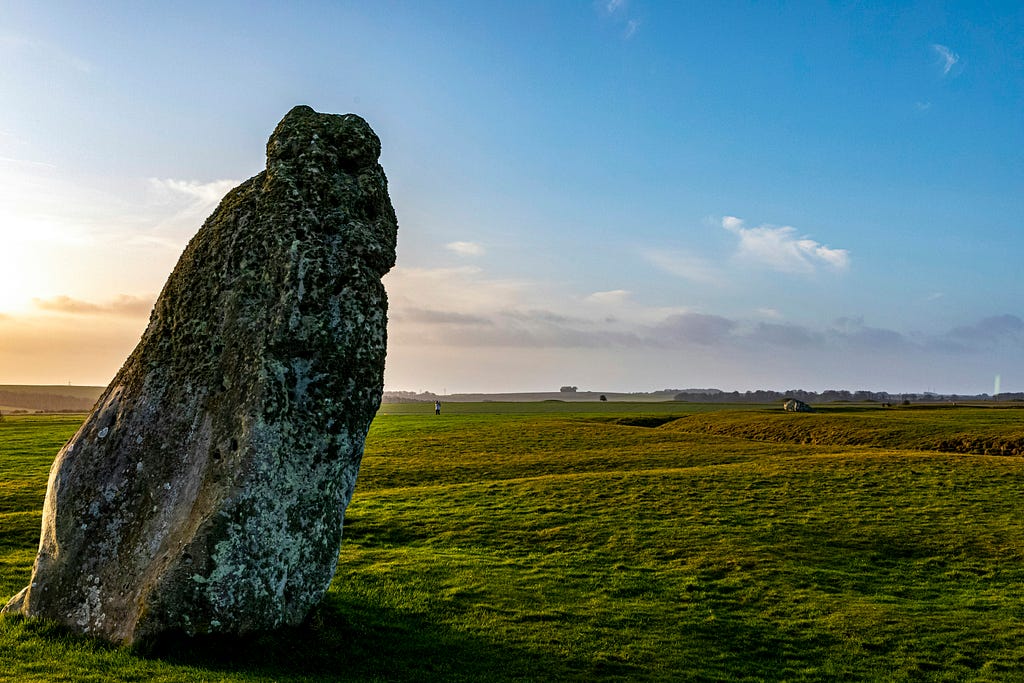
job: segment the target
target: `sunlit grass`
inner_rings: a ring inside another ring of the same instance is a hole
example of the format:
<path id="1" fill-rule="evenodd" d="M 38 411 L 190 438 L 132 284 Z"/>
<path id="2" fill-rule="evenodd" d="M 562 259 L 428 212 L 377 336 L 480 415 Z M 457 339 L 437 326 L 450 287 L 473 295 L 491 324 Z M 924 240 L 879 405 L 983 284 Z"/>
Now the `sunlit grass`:
<path id="1" fill-rule="evenodd" d="M 248 639 L 176 643 L 146 657 L 18 619 L 0 622 L 0 674 L 23 680 L 460 680 L 1008 680 L 1024 678 L 1024 459 L 919 450 L 954 433 L 1013 438 L 1016 411 L 879 411 L 802 415 L 672 404 L 528 405 L 449 404 L 439 418 L 425 405 L 384 413 L 375 421 L 346 525 L 338 572 L 325 603 L 303 628 Z M 78 425 L 66 418 L 11 418 L 0 425 L 0 593 L 11 595 L 26 583 L 38 536 L 39 512 L 49 461 Z M 674 418 L 657 427 L 633 426 L 639 417 Z"/>

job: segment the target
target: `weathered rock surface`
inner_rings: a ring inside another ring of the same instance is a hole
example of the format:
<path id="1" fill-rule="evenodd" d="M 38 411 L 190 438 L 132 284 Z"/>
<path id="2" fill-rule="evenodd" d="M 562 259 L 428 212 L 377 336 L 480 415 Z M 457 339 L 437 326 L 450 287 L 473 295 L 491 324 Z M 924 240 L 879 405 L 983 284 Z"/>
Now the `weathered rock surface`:
<path id="1" fill-rule="evenodd" d="M 135 643 L 169 633 L 240 633 L 299 623 L 323 596 L 336 568 L 344 513 L 353 491 L 367 430 L 380 402 L 386 346 L 386 294 L 379 279 L 394 265 L 397 224 L 379 159 L 380 141 L 358 115 L 322 115 L 302 105 L 285 115 L 267 144 L 267 169 L 230 192 L 188 245 L 160 295 L 145 334 L 78 432 L 56 456 L 45 500 L 40 547 L 29 585 L 4 610 L 53 619 L 79 631 L 120 643 Z"/>
<path id="2" fill-rule="evenodd" d="M 789 399 L 784 402 L 783 407 L 786 412 L 814 412 L 811 406 L 804 402 L 797 399 Z"/>

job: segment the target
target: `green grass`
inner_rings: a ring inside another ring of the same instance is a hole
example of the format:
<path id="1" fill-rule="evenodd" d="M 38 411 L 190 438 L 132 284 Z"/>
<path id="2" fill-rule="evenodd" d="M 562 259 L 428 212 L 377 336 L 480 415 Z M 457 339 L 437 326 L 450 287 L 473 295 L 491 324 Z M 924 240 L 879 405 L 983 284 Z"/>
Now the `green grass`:
<path id="1" fill-rule="evenodd" d="M 242 640 L 216 639 L 174 643 L 146 656 L 66 634 L 48 625 L 13 618 L 0 621 L 0 680 L 388 680 L 1022 680 L 1024 668 L 1024 458 L 961 453 L 981 446 L 1003 454 L 1021 438 L 1020 411 L 970 408 L 931 410 L 837 408 L 803 416 L 765 409 L 684 404 L 544 404 L 446 404 L 440 417 L 428 405 L 386 405 L 372 427 L 356 493 L 349 509 L 338 571 L 326 600 L 304 627 Z M 27 582 L 38 536 L 39 513 L 49 462 L 79 421 L 68 417 L 11 417 L 0 424 L 0 596 L 10 596 Z"/>
<path id="2" fill-rule="evenodd" d="M 779 411 L 732 410 L 694 416 L 677 422 L 673 427 L 685 431 L 701 431 L 753 440 L 792 443 L 879 447 L 993 455 L 1024 455 L 1024 411 L 1019 407 L 995 408 L 962 408 L 921 406 L 907 409 L 849 408 L 825 407 L 812 414 L 789 414 Z"/>

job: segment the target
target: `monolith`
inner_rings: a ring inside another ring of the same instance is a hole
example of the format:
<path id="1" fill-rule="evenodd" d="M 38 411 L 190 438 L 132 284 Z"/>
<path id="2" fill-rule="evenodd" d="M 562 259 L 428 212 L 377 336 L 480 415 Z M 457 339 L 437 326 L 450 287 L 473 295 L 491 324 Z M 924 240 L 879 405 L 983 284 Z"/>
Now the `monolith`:
<path id="1" fill-rule="evenodd" d="M 386 295 L 380 279 L 394 265 L 397 224 L 379 159 L 380 141 L 365 121 L 354 115 L 327 115 L 299 105 L 285 116 L 267 142 L 267 169 L 228 193 L 186 248 L 157 301 L 143 337 L 76 434 L 55 457 L 44 504 L 41 539 L 29 586 L 11 600 L 4 611 L 56 620 L 77 631 L 120 643 L 150 641 L 164 634 L 241 633 L 300 623 L 324 594 L 336 568 L 345 509 L 353 493 L 367 430 L 380 402 L 386 347 Z"/>

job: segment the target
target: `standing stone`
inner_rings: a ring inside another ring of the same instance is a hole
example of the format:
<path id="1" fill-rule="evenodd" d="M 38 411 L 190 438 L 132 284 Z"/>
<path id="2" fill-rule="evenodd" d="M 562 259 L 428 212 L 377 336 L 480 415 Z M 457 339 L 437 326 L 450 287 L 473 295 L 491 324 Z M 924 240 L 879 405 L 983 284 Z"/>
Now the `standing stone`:
<path id="1" fill-rule="evenodd" d="M 29 586 L 11 600 L 4 611 L 47 618 L 117 643 L 135 643 L 169 633 L 240 633 L 300 623 L 326 592 L 337 563 L 344 514 L 355 485 L 366 433 L 380 403 L 386 347 L 386 295 L 380 279 L 394 265 L 397 224 L 379 159 L 380 141 L 365 121 L 354 115 L 327 115 L 299 105 L 284 117 L 267 143 L 267 169 L 228 193 L 186 248 L 157 301 L 145 334 L 77 433 L 57 455 L 46 492 L 40 545 Z"/>
<path id="2" fill-rule="evenodd" d="M 789 399 L 784 402 L 783 407 L 786 412 L 814 412 L 810 405 L 798 399 Z"/>

